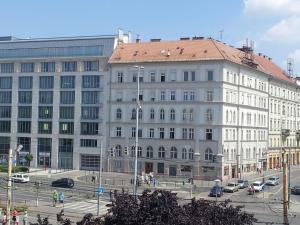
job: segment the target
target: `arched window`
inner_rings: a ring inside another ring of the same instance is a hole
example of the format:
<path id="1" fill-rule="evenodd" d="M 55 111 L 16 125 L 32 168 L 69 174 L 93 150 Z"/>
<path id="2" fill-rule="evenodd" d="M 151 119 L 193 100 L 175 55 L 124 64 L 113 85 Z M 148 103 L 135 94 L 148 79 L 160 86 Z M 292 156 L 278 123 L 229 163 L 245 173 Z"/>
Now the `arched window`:
<path id="1" fill-rule="evenodd" d="M 182 119 L 183 117 L 183 121 L 185 121 L 187 118 L 187 110 L 185 109 L 184 108 L 182 113 L 183 115 Z"/>
<path id="2" fill-rule="evenodd" d="M 139 109 L 138 115 L 139 119 L 142 119 L 143 115 L 143 113 L 142 109 Z"/>
<path id="3" fill-rule="evenodd" d="M 116 151 L 116 157 L 121 157 L 122 155 L 122 147 L 119 145 L 117 145 L 115 149 Z"/>
<path id="4" fill-rule="evenodd" d="M 172 147 L 170 151 L 170 158 L 173 159 L 177 159 L 177 151 L 176 147 Z"/>
<path id="5" fill-rule="evenodd" d="M 187 152 L 186 148 L 183 148 L 182 151 L 182 159 L 187 159 Z"/>
<path id="6" fill-rule="evenodd" d="M 211 149 L 209 148 L 208 147 L 205 151 L 205 160 L 212 161 L 213 159 L 213 153 Z"/>
<path id="7" fill-rule="evenodd" d="M 132 109 L 132 113 L 131 118 L 132 120 L 136 119 L 136 109 Z"/>
<path id="8" fill-rule="evenodd" d="M 146 157 L 149 158 L 153 158 L 153 148 L 150 146 L 147 147 Z"/>
<path id="9" fill-rule="evenodd" d="M 189 155 L 189 159 L 192 160 L 194 159 L 194 151 L 191 147 L 189 150 L 189 154 L 187 155 Z"/>
<path id="10" fill-rule="evenodd" d="M 175 111 L 176 110 L 172 109 L 170 111 L 170 120 L 175 120 Z"/>
<path id="11" fill-rule="evenodd" d="M 118 119 L 122 119 L 122 111 L 119 107 L 116 111 L 116 118 Z"/>
<path id="12" fill-rule="evenodd" d="M 138 146 L 138 157 L 142 157 L 142 147 L 140 146 Z"/>
<path id="13" fill-rule="evenodd" d="M 190 116 L 189 114 L 190 118 L 189 117 L 190 121 L 193 121 L 194 115 L 194 110 L 192 109 L 190 109 Z"/>
<path id="14" fill-rule="evenodd" d="M 158 157 L 159 158 L 165 158 L 165 153 L 166 155 L 165 148 L 161 146 L 160 148 L 159 146 Z"/>
<path id="15" fill-rule="evenodd" d="M 154 109 L 150 109 L 150 118 L 151 120 L 155 119 L 155 113 Z"/>
<path id="16" fill-rule="evenodd" d="M 161 109 L 160 112 L 160 119 L 163 120 L 165 119 L 165 114 L 164 109 Z"/>

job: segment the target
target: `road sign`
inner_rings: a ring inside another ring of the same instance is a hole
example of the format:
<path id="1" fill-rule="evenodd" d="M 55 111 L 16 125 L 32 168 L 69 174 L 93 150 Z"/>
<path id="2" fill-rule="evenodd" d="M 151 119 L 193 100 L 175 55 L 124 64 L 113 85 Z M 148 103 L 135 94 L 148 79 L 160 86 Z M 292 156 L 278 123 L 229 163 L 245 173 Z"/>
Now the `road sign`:
<path id="1" fill-rule="evenodd" d="M 102 193 L 100 194 L 104 193 L 104 187 L 99 187 L 98 189 L 98 193 Z"/>

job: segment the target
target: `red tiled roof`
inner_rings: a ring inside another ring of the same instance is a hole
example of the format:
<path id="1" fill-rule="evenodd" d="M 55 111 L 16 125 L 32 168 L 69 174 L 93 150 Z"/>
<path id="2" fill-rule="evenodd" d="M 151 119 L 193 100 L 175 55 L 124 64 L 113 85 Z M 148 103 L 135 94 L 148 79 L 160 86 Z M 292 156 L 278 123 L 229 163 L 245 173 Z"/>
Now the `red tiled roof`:
<path id="1" fill-rule="evenodd" d="M 110 58 L 109 63 L 113 64 L 118 63 L 158 62 L 183 61 L 227 60 L 238 64 L 245 65 L 244 61 L 245 53 L 239 49 L 233 47 L 213 39 L 201 39 L 199 40 L 190 40 L 170 41 L 148 42 L 138 43 L 122 44 L 117 47 Z M 267 58 L 259 55 L 253 54 L 253 62 L 257 65 L 256 69 L 262 72 L 270 75 L 282 80 L 293 82 L 279 66 Z"/>

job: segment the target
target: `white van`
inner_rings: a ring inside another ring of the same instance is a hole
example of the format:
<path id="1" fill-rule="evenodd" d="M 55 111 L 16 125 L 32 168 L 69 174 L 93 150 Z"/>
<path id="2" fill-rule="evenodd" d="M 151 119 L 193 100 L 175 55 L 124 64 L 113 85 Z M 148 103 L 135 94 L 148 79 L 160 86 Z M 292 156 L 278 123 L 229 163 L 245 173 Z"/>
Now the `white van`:
<path id="1" fill-rule="evenodd" d="M 27 174 L 21 173 L 16 173 L 18 174 L 13 174 L 12 177 L 12 181 L 16 182 L 25 183 L 29 182 L 29 176 Z"/>

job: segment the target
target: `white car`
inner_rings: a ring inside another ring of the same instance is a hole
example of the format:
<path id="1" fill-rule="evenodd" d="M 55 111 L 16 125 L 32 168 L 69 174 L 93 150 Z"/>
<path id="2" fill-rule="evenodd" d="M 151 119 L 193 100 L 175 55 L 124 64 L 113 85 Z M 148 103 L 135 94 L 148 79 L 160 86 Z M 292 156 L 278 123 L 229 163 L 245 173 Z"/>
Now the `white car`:
<path id="1" fill-rule="evenodd" d="M 240 187 L 238 183 L 231 182 L 227 184 L 228 185 L 224 187 L 224 192 L 233 192 L 231 193 L 238 191 L 239 191 L 239 187 Z"/>
<path id="2" fill-rule="evenodd" d="M 253 186 L 254 190 L 257 192 L 262 191 L 264 187 L 264 183 L 260 181 L 257 181 L 253 182 L 251 186 Z"/>
<path id="3" fill-rule="evenodd" d="M 270 176 L 266 182 L 267 185 L 271 185 L 276 186 L 274 185 L 279 185 L 279 177 L 275 176 L 272 176 L 271 178 Z"/>
<path id="4" fill-rule="evenodd" d="M 12 177 L 12 181 L 15 182 L 25 183 L 29 182 L 29 176 L 27 174 L 21 173 L 16 173 L 18 174 L 13 174 Z"/>

